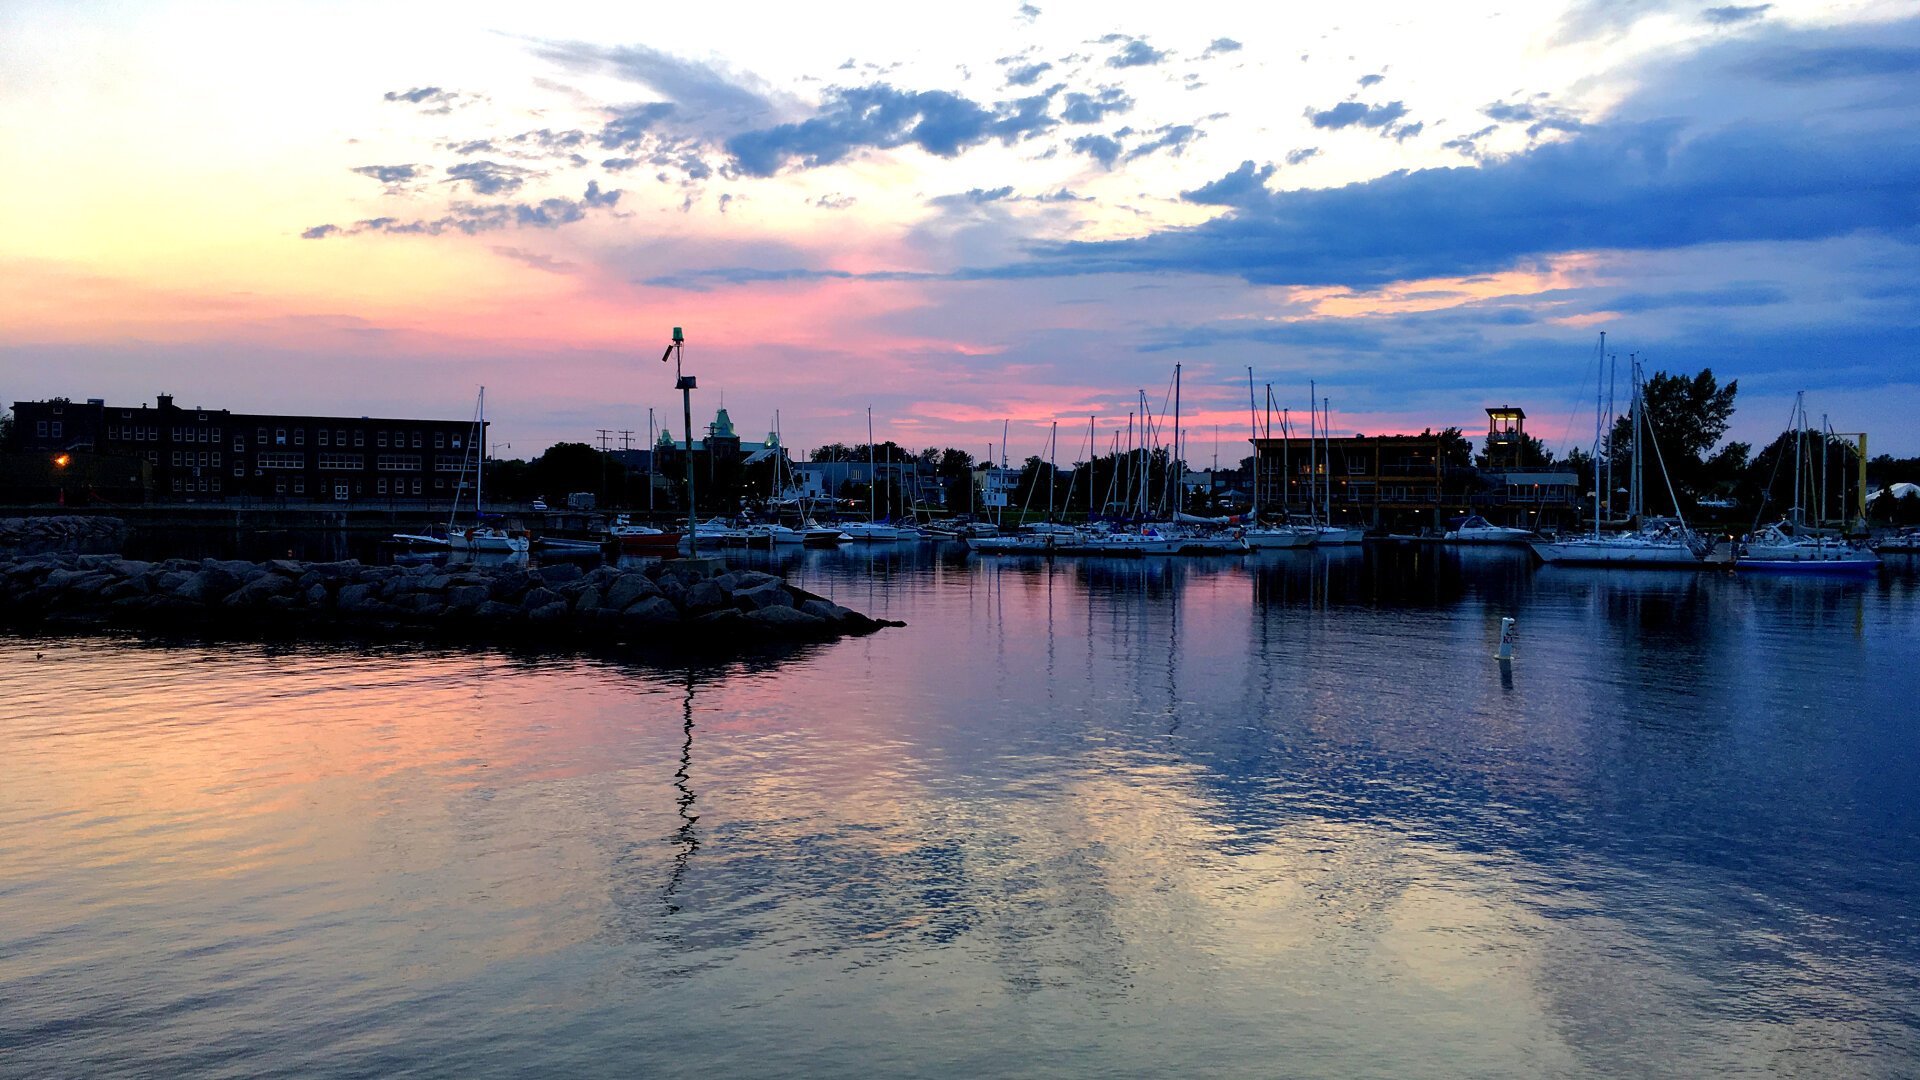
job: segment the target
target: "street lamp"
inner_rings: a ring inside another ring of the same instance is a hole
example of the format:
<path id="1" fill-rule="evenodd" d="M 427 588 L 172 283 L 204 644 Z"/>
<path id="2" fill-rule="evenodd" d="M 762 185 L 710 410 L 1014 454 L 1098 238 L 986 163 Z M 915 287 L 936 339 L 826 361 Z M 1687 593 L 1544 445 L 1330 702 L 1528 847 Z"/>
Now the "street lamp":
<path id="1" fill-rule="evenodd" d="M 674 359 L 676 370 L 676 387 L 683 394 L 683 416 L 686 451 L 685 459 L 688 503 L 688 553 L 690 558 L 697 556 L 697 526 L 690 401 L 690 391 L 696 387 L 696 378 L 683 373 L 681 365 L 684 342 L 684 336 L 682 327 L 673 327 L 672 339 L 661 359 L 663 363 L 670 358 Z"/>

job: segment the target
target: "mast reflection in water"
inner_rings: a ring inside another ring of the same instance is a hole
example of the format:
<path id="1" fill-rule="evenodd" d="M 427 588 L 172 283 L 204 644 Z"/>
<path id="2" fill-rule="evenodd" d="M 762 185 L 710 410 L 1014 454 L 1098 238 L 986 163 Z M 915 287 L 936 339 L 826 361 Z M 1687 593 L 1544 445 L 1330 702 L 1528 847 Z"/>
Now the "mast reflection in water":
<path id="1" fill-rule="evenodd" d="M 1000 560 L 874 545 L 771 559 L 804 587 L 908 626 L 801 652 L 668 670 L 596 656 L 0 638 L 0 754 L 0 1071 L 10 1074 L 853 1075 L 1900 1075 L 1920 1058 L 1916 735 L 1909 693 L 1920 619 L 1912 566 L 1858 583 L 1532 568 L 1521 553 L 1424 548 L 1287 552 L 1230 560 Z M 1511 666 L 1492 660 L 1503 615 L 1523 631 Z"/>

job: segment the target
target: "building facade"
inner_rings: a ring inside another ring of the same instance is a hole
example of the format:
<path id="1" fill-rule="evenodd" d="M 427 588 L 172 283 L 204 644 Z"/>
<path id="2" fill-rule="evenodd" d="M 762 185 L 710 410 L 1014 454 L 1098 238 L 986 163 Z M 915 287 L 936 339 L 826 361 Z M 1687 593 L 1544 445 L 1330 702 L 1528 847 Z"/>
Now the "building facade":
<path id="1" fill-rule="evenodd" d="M 14 403 L 15 443 L 22 453 L 87 453 L 145 461 L 149 471 L 149 500 L 161 502 L 301 502 L 331 504 L 410 504 L 446 502 L 471 485 L 485 451 L 484 428 L 473 421 L 237 413 L 228 410 L 178 406 L 170 395 L 160 395 L 153 406 L 112 406 L 97 398 L 80 403 L 59 399 Z"/>

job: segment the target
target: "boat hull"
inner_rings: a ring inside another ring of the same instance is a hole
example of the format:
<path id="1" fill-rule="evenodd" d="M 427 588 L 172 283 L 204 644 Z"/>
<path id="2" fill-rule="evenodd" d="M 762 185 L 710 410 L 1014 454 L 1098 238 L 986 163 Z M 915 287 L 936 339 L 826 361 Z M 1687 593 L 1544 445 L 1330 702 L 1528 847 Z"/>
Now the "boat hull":
<path id="1" fill-rule="evenodd" d="M 1596 542 L 1554 542 L 1534 541 L 1526 545 L 1542 562 L 1551 565 L 1663 569 L 1703 569 L 1711 565 L 1682 544 L 1667 545 Z"/>

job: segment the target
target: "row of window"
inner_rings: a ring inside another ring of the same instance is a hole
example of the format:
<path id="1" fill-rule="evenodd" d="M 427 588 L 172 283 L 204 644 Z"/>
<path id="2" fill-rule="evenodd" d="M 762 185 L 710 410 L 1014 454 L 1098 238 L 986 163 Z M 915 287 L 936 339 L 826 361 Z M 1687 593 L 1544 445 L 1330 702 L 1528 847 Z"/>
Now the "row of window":
<path id="1" fill-rule="evenodd" d="M 63 421 L 57 421 L 37 420 L 36 425 L 36 436 L 40 438 L 63 438 Z"/>
<path id="2" fill-rule="evenodd" d="M 170 464 L 177 467 L 208 466 L 217 467 L 221 465 L 221 451 L 185 451 L 175 450 L 170 452 Z M 157 451 L 152 453 L 157 457 Z"/>
<path id="3" fill-rule="evenodd" d="M 177 477 L 171 480 L 171 490 L 176 493 L 189 492 L 208 492 L 217 493 L 222 490 L 222 482 L 219 477 L 201 478 L 185 478 Z"/>

